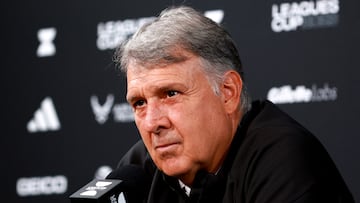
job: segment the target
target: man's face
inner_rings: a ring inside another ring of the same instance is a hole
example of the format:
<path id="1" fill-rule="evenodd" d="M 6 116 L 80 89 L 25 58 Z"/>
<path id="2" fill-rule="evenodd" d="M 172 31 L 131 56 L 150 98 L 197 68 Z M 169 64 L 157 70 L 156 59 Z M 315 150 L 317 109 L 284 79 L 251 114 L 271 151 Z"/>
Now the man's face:
<path id="1" fill-rule="evenodd" d="M 224 106 L 224 101 L 222 94 L 216 95 L 211 86 L 202 69 L 200 59 L 192 54 L 187 61 L 168 65 L 164 67 L 156 67 L 146 68 L 134 63 L 130 63 L 127 74 L 128 85 L 127 94 L 127 99 L 134 109 L 135 117 L 135 122 L 143 140 L 151 156 L 158 168 L 168 175 L 177 177 L 186 182 L 188 180 L 191 182 L 199 168 L 211 172 L 215 172 L 221 163 L 232 139 L 231 119 Z"/>

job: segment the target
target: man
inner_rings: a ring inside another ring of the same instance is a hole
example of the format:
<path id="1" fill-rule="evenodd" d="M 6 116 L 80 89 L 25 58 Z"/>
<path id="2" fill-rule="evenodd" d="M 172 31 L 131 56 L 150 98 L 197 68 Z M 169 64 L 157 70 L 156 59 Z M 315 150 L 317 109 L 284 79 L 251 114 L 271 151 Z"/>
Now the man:
<path id="1" fill-rule="evenodd" d="M 353 202 L 351 195 L 334 164 L 321 144 L 303 127 L 268 101 L 258 101 L 250 104 L 244 83 L 242 67 L 235 44 L 227 32 L 221 27 L 192 8 L 182 6 L 167 9 L 153 22 L 145 25 L 128 41 L 119 48 L 115 58 L 127 76 L 127 99 L 134 111 L 136 124 L 142 138 L 120 161 L 119 167 L 132 164 L 141 166 L 151 178 L 151 183 L 143 202 L 254 202 L 258 203 L 281 202 Z"/>

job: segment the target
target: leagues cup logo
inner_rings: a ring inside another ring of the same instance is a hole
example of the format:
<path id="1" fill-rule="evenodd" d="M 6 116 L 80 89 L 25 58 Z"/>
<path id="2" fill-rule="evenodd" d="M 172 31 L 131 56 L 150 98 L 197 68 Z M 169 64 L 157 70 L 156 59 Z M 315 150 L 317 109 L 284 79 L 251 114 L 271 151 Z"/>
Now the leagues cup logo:
<path id="1" fill-rule="evenodd" d="M 272 16 L 271 27 L 274 32 L 291 31 L 297 30 L 299 28 L 307 29 L 325 27 L 329 27 L 337 25 L 338 21 L 338 14 L 340 9 L 339 0 L 318 0 L 316 1 L 305 1 L 288 3 L 274 4 L 272 6 Z"/>

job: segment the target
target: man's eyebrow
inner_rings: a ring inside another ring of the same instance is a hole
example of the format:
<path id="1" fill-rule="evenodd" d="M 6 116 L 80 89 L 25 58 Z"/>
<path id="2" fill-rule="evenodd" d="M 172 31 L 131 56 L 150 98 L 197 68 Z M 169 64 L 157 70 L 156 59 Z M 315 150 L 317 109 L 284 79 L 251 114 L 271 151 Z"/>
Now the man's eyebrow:
<path id="1" fill-rule="evenodd" d="M 170 82 L 172 83 L 163 84 L 165 85 L 160 85 L 154 88 L 154 93 L 162 93 L 166 91 L 173 90 L 182 90 L 187 86 L 183 84 L 178 82 Z"/>
<path id="2" fill-rule="evenodd" d="M 128 95 L 127 93 L 126 98 L 127 102 L 131 104 L 132 103 L 137 100 L 141 98 L 140 96 L 134 95 Z"/>
<path id="3" fill-rule="evenodd" d="M 155 85 L 150 86 L 152 87 L 148 87 L 148 88 L 153 95 L 161 94 L 166 91 L 173 90 L 177 90 L 184 91 L 184 90 L 186 87 L 187 86 L 183 84 L 178 82 L 170 82 L 170 83 Z M 128 93 L 126 96 L 126 100 L 130 103 L 143 98 L 142 96 L 137 94 L 138 93 Z"/>

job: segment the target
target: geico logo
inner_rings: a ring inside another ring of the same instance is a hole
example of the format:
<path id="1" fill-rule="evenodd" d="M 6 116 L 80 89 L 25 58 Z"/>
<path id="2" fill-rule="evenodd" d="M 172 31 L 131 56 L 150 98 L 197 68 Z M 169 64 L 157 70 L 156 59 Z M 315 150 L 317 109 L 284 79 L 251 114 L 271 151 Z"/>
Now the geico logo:
<path id="1" fill-rule="evenodd" d="M 61 175 L 57 175 L 59 176 L 52 176 L 40 177 L 22 178 L 18 179 L 16 188 L 17 190 L 17 194 L 20 196 L 30 196 L 43 195 L 58 194 L 62 194 L 66 192 L 67 188 L 67 182 L 68 182 L 66 177 Z"/>

